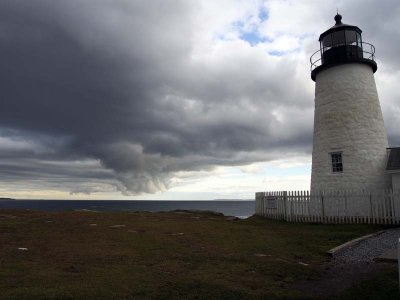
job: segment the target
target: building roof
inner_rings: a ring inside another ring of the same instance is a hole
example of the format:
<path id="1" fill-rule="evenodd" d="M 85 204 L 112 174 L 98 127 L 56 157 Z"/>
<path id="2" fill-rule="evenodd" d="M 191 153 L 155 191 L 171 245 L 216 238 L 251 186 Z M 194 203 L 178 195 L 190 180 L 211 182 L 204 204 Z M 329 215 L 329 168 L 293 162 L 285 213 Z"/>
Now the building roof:
<path id="1" fill-rule="evenodd" d="M 389 148 L 390 151 L 389 156 L 387 163 L 386 168 L 387 171 L 391 171 L 400 170 L 400 147 L 395 147 L 397 148 Z"/>
<path id="2" fill-rule="evenodd" d="M 321 34 L 319 38 L 319 41 L 322 41 L 325 36 L 332 33 L 337 31 L 341 31 L 347 29 L 356 31 L 361 34 L 362 32 L 362 30 L 358 27 L 353 25 L 345 24 L 344 24 L 340 21 L 342 20 L 342 16 L 338 14 L 334 18 L 336 22 L 335 25 L 330 28 Z"/>

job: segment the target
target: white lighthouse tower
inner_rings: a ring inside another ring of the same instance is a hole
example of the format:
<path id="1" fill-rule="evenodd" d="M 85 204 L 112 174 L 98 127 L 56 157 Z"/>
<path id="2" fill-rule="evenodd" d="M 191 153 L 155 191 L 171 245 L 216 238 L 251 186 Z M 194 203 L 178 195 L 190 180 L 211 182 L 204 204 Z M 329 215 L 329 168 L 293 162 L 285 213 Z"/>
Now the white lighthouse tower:
<path id="1" fill-rule="evenodd" d="M 315 108 L 312 162 L 311 192 L 331 190 L 366 189 L 370 190 L 385 189 L 387 184 L 385 171 L 388 142 L 374 77 L 377 67 L 374 54 L 375 50 L 374 46 L 362 41 L 361 31 L 357 26 L 347 25 L 341 22 L 342 16 L 338 14 L 335 17 L 336 24 L 319 36 L 320 48 L 311 58 L 311 77 L 315 82 Z"/>

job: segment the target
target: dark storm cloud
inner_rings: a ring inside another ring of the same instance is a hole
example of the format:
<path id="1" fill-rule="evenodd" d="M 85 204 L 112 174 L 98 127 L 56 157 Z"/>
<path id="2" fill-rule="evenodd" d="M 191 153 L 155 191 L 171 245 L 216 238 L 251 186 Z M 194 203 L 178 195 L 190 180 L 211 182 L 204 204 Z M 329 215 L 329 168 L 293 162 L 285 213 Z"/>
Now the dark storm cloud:
<path id="1" fill-rule="evenodd" d="M 0 106 L 0 181 L 7 182 L 23 180 L 39 187 L 65 187 L 72 193 L 88 193 L 102 190 L 96 183 L 106 183 L 124 193 L 153 192 L 166 189 L 172 173 L 180 171 L 210 170 L 217 165 L 240 165 L 297 154 L 310 153 L 311 146 L 313 102 L 302 81 L 295 80 L 299 62 L 289 59 L 281 60 L 262 54 L 245 53 L 225 54 L 214 61 L 198 59 L 193 54 L 196 26 L 194 17 L 198 7 L 189 2 L 85 0 L 54 1 L 46 0 L 27 1 L 5 0 L 0 2 L 0 47 L 2 55 L 0 70 Z M 236 48 L 233 43 L 228 49 Z"/>
<path id="2" fill-rule="evenodd" d="M 226 75 L 232 71 L 218 66 L 204 66 L 187 64 L 190 53 L 191 8 L 186 6 L 186 2 L 133 4 L 127 1 L 13 1 L 0 2 L 1 21 L 0 44 L 3 59 L 0 71 L 2 86 L 0 121 L 3 137 L 35 141 L 36 151 L 28 145 L 25 150 L 3 153 L 1 177 L 3 181 L 34 177 L 44 181 L 53 176 L 60 177 L 60 182 L 79 180 L 116 180 L 122 183 L 124 192 L 151 192 L 166 189 L 170 174 L 177 171 L 209 169 L 216 165 L 238 165 L 269 158 L 263 150 L 290 146 L 301 149 L 309 143 L 310 136 L 299 130 L 304 139 L 302 144 L 265 134 L 274 128 L 273 119 L 264 114 L 243 115 L 249 104 L 255 106 L 258 101 L 265 101 L 265 93 L 270 93 L 270 101 L 277 101 L 280 90 L 265 86 L 263 72 L 253 78 L 252 87 L 245 86 L 249 81 L 247 73 L 233 70 L 231 79 Z M 46 165 L 49 159 L 62 162 L 89 159 L 99 160 L 102 166 L 111 172 L 91 171 L 92 166 L 70 168 L 63 164 Z M 87 193 L 92 188 L 82 188 Z M 248 90 L 256 90 L 252 96 Z M 38 140 L 35 136 L 45 137 Z"/>

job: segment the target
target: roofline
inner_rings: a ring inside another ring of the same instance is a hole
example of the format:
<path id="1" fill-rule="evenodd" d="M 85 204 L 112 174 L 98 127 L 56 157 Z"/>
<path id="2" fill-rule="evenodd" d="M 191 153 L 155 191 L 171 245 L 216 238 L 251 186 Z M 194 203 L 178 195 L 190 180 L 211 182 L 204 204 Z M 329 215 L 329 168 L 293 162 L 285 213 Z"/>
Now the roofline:
<path id="1" fill-rule="evenodd" d="M 397 169 L 393 170 L 386 170 L 387 173 L 392 174 L 400 173 L 400 169 Z"/>

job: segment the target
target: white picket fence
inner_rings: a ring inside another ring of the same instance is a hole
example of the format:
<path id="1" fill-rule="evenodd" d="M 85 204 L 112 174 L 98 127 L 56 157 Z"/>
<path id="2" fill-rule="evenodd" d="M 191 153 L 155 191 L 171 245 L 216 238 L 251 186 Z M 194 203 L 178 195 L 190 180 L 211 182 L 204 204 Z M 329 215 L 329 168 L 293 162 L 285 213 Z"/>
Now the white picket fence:
<path id="1" fill-rule="evenodd" d="M 256 215 L 262 216 L 268 218 L 297 222 L 330 223 L 359 223 L 382 224 L 400 224 L 400 191 L 394 191 L 390 190 L 370 192 L 366 191 L 347 190 L 345 191 L 332 191 L 316 193 L 312 194 L 308 191 L 289 191 L 267 192 L 260 192 L 256 193 Z"/>

